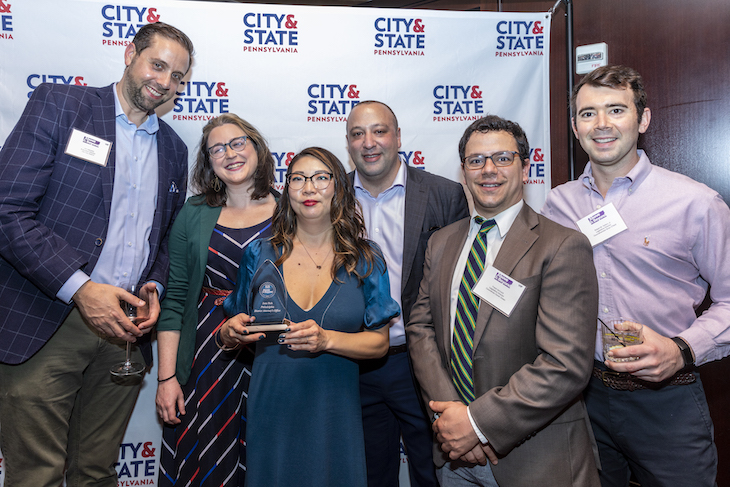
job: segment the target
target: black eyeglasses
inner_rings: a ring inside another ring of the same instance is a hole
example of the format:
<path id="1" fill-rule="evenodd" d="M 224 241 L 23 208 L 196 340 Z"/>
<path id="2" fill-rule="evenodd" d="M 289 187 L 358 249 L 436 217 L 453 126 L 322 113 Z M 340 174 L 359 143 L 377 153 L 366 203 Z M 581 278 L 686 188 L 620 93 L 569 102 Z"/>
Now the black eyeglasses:
<path id="1" fill-rule="evenodd" d="M 234 152 L 238 153 L 242 152 L 245 148 L 247 143 L 248 136 L 244 135 L 245 136 L 238 137 L 231 140 L 227 143 L 222 143 L 216 144 L 207 149 L 207 151 L 211 159 L 220 159 L 224 157 L 227 151 L 225 147 L 230 147 Z"/>
<path id="2" fill-rule="evenodd" d="M 478 154 L 469 156 L 464 159 L 463 164 L 466 169 L 480 169 L 484 167 L 487 159 L 491 159 L 493 164 L 498 167 L 504 167 L 509 166 L 513 163 L 518 152 L 512 151 L 501 151 L 490 155 Z"/>
<path id="3" fill-rule="evenodd" d="M 311 181 L 314 188 L 318 190 L 323 190 L 328 188 L 332 180 L 333 174 L 328 172 L 318 172 L 311 176 L 306 176 L 296 173 L 287 175 L 288 184 L 291 189 L 296 190 L 302 189 L 305 185 L 307 180 Z"/>

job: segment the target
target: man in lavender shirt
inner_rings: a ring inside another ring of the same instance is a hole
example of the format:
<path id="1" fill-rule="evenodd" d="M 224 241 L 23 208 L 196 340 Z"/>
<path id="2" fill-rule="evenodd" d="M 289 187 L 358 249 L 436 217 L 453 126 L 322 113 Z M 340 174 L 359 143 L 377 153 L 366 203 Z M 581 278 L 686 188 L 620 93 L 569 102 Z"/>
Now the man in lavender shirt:
<path id="1" fill-rule="evenodd" d="M 730 211 L 719 193 L 687 177 L 651 164 L 646 154 L 637 149 L 639 135 L 647 130 L 651 119 L 641 76 L 634 70 L 623 66 L 604 66 L 588 74 L 575 87 L 571 99 L 573 131 L 591 160 L 578 180 L 556 187 L 549 195 L 541 213 L 568 227 L 578 226 L 591 238 L 599 286 L 599 309 L 594 374 L 584 395 L 600 452 L 602 486 L 627 486 L 632 472 L 642 486 L 715 486 L 717 456 L 708 406 L 696 366 L 730 355 L 730 266 L 725 262 L 730 251 Z M 624 317 L 643 324 L 644 344 L 614 350 L 604 363 L 600 322 Z M 712 305 L 698 317 L 695 312 L 705 297 L 709 286 Z M 598 227 L 615 226 L 615 235 L 599 231 Z"/>

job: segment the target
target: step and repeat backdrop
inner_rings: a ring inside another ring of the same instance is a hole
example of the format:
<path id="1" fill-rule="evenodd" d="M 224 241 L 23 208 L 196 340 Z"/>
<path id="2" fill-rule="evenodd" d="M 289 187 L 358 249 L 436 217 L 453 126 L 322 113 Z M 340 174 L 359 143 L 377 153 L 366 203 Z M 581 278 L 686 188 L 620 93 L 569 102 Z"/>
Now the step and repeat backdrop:
<path id="1" fill-rule="evenodd" d="M 330 149 L 350 168 L 345 137 L 347 116 L 358 102 L 375 99 L 387 103 L 396 113 L 402 133 L 401 159 L 410 165 L 460 182 L 459 140 L 466 126 L 483 115 L 494 114 L 516 121 L 525 129 L 531 146 L 529 179 L 526 188 L 526 202 L 539 210 L 550 188 L 549 66 L 550 14 L 544 13 L 453 12 L 420 10 L 297 6 L 154 0 L 148 2 L 87 0 L 0 0 L 0 148 L 16 123 L 32 91 L 44 82 L 96 86 L 105 86 L 122 78 L 124 50 L 141 25 L 162 20 L 181 29 L 195 42 L 195 62 L 174 98 L 157 111 L 187 143 L 192 164 L 204 123 L 222 113 L 236 113 L 256 126 L 266 137 L 276 160 L 276 189 L 282 189 L 287 164 L 300 149 L 316 145 Z M 156 485 L 161 433 L 154 405 L 156 369 L 147 376 L 119 453 L 119 486 Z M 407 486 L 407 459 L 404 453 L 401 479 Z M 4 463 L 0 452 L 0 487 L 4 476 Z"/>

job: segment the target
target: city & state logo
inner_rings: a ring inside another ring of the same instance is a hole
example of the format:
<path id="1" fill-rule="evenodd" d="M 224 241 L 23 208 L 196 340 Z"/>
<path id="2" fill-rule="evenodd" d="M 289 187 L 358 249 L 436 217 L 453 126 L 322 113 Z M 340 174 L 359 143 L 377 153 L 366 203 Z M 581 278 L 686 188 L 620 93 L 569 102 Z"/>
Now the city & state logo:
<path id="1" fill-rule="evenodd" d="M 113 46 L 125 46 L 129 45 L 139 29 L 148 23 L 160 22 L 161 18 L 157 8 L 147 7 L 108 4 L 101 7 L 102 23 L 102 45 Z"/>
<path id="2" fill-rule="evenodd" d="M 483 92 L 478 85 L 436 85 L 433 90 L 433 94 L 435 101 L 433 103 L 433 121 L 442 122 L 465 121 L 471 121 L 476 120 L 484 116 L 484 111 Z"/>
<path id="3" fill-rule="evenodd" d="M 374 54 L 379 55 L 402 56 L 425 56 L 425 44 L 426 38 L 425 25 L 422 19 L 416 18 L 380 17 L 375 20 L 374 25 L 375 32 L 374 39 Z"/>
<path id="4" fill-rule="evenodd" d="M 299 22 L 293 14 L 257 13 L 250 12 L 243 15 L 244 33 L 244 41 L 243 52 L 284 53 L 298 53 L 299 33 L 298 26 Z"/>
<path id="5" fill-rule="evenodd" d="M 218 81 L 191 81 L 181 81 L 173 101 L 174 105 L 172 119 L 183 121 L 208 121 L 223 113 L 229 113 L 229 90 L 226 86 L 226 82 Z"/>
<path id="6" fill-rule="evenodd" d="M 501 21 L 496 24 L 497 40 L 497 49 L 495 52 L 495 57 L 544 56 L 544 27 L 541 21 Z"/>

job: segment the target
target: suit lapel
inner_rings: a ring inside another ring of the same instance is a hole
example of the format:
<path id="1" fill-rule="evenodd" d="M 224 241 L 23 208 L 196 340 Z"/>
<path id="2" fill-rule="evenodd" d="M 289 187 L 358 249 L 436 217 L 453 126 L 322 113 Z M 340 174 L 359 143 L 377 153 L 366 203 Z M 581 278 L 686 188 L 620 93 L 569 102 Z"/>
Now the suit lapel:
<path id="1" fill-rule="evenodd" d="M 401 288 L 402 291 L 409 279 L 423 227 L 428 199 L 428 188 L 422 184 L 422 179 L 417 169 L 407 167 L 406 193 L 405 194 L 404 237 Z"/>
<path id="2" fill-rule="evenodd" d="M 171 185 L 169 170 L 170 166 L 166 160 L 166 155 L 170 152 L 166 150 L 168 139 L 163 130 L 162 121 L 156 134 L 157 144 L 157 155 L 158 183 L 156 204 L 149 241 L 150 243 L 150 261 L 154 261 L 156 257 L 159 243 L 161 240 L 160 232 L 163 227 L 163 219 L 165 212 Z"/>
<path id="3" fill-rule="evenodd" d="M 102 188 L 105 211 L 108 219 L 111 213 L 111 204 L 113 192 L 115 166 L 116 148 L 116 129 L 115 106 L 113 91 L 114 85 L 112 85 L 98 89 L 99 103 L 95 103 L 93 107 L 93 126 L 94 134 L 103 139 L 111 142 L 112 144 L 107 166 L 101 170 L 102 180 Z"/>
<path id="4" fill-rule="evenodd" d="M 532 231 L 538 224 L 537 216 L 525 202 L 523 207 L 507 234 L 493 265 L 497 269 L 501 272 L 510 275 L 521 260 L 537 240 L 538 234 Z M 472 350 L 476 350 L 493 312 L 499 312 L 486 302 L 482 302 L 479 307 L 474 338 L 474 346 Z"/>
<path id="5" fill-rule="evenodd" d="M 441 321 L 444 325 L 441 331 L 447 359 L 450 361 L 451 349 L 451 331 L 452 317 L 450 316 L 451 300 L 451 289 L 452 281 L 460 254 L 458 249 L 462 249 L 465 243 L 468 233 L 471 219 L 464 219 L 454 224 L 454 230 L 447 240 L 443 248 L 446 249 L 454 249 L 454 251 L 443 252 L 438 258 L 441 264 L 436 267 L 438 270 L 438 289 L 445 294 L 435 301 L 442 303 L 441 316 Z M 463 273 L 462 269 L 459 273 Z"/>

